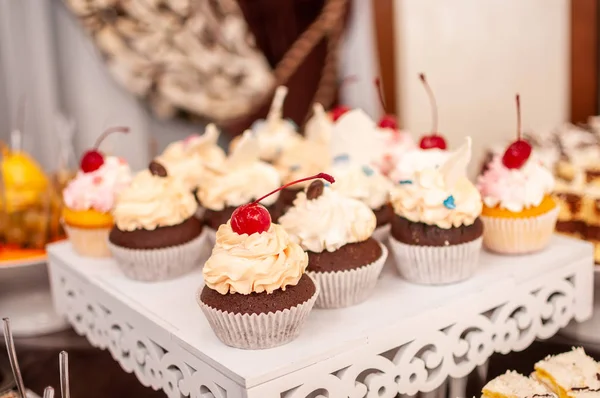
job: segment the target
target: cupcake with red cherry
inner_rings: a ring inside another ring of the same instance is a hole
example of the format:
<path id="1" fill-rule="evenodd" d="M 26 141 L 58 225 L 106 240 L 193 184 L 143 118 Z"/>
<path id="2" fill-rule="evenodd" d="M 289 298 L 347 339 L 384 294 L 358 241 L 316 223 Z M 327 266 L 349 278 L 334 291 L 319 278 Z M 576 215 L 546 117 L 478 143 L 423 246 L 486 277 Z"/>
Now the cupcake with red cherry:
<path id="1" fill-rule="evenodd" d="M 538 251 L 546 247 L 554 231 L 559 211 L 559 207 L 551 196 L 555 182 L 552 174 L 532 152 L 532 147 L 527 141 L 521 138 L 521 130 L 519 97 L 517 94 L 518 128 L 518 138 L 506 150 L 502 156 L 497 155 L 493 158 L 484 174 L 479 177 L 478 184 L 484 203 L 482 217 L 485 227 L 484 246 L 491 251 L 507 254 L 520 254 Z"/>
<path id="2" fill-rule="evenodd" d="M 203 135 L 190 135 L 186 139 L 169 144 L 163 152 L 155 160 L 165 167 L 169 176 L 180 179 L 191 191 L 195 191 L 203 177 L 208 173 L 211 167 L 215 167 L 223 163 L 226 158 L 225 152 L 218 146 L 219 132 L 214 124 L 209 124 L 206 129 Z"/>
<path id="3" fill-rule="evenodd" d="M 259 156 L 261 160 L 270 163 L 275 162 L 285 149 L 295 145 L 302 137 L 297 131 L 297 127 L 293 121 L 283 118 L 283 104 L 288 91 L 287 87 L 281 86 L 276 89 L 273 101 L 269 112 L 267 118 L 255 121 L 251 128 L 258 141 L 259 149 Z M 236 147 L 240 142 L 240 138 L 235 138 L 230 145 L 230 151 L 234 151 Z"/>
<path id="4" fill-rule="evenodd" d="M 216 336 L 226 345 L 244 349 L 267 349 L 288 343 L 297 337 L 319 294 L 319 288 L 305 272 L 308 264 L 308 256 L 297 243 L 293 242 L 285 230 L 279 225 L 271 222 L 270 213 L 258 203 L 273 192 L 255 201 L 237 208 L 229 221 L 219 227 L 211 256 L 204 265 L 203 274 L 205 285 L 198 293 L 198 302 Z M 317 178 L 331 178 L 323 173 L 300 181 Z"/>
<path id="5" fill-rule="evenodd" d="M 365 204 L 359 200 L 347 197 L 332 189 L 330 185 L 320 180 L 316 180 L 303 192 L 298 195 L 293 205 L 280 219 L 280 224 L 288 233 L 292 241 L 298 243 L 308 254 L 308 274 L 316 281 L 320 288 L 320 293 L 316 303 L 318 308 L 337 308 L 355 305 L 367 299 L 373 292 L 387 256 L 387 247 L 372 237 L 376 224 L 376 217 L 372 210 Z"/>
<path id="6" fill-rule="evenodd" d="M 194 216 L 198 206 L 194 196 L 180 179 L 169 176 L 165 167 L 156 161 L 152 161 L 147 169 L 140 172 L 135 176 L 130 186 L 121 192 L 117 200 L 113 213 L 115 224 L 109 235 L 109 247 L 119 266 L 126 276 L 135 280 L 152 282 L 166 280 L 178 277 L 190 271 L 201 264 L 206 246 L 202 223 Z"/>
<path id="7" fill-rule="evenodd" d="M 131 171 L 126 161 L 120 158 L 105 155 L 98 150 L 99 146 L 108 135 L 115 132 L 128 132 L 128 128 L 120 127 L 115 127 L 107 130 L 99 137 L 93 149 L 89 150 L 82 156 L 79 170 L 76 176 L 63 191 L 64 208 L 62 214 L 62 222 L 74 250 L 82 256 L 95 257 L 110 257 L 110 252 L 107 245 L 108 234 L 115 222 L 111 213 L 113 209 L 117 195 L 128 186 L 131 180 Z"/>
<path id="8" fill-rule="evenodd" d="M 283 184 L 300 179 L 303 176 L 315 174 L 323 170 L 327 170 L 331 164 L 330 150 L 329 146 L 331 133 L 333 127 L 321 104 L 315 104 L 314 109 L 314 114 L 307 124 L 305 132 L 306 137 L 300 140 L 295 145 L 290 146 L 283 150 L 281 155 L 274 164 L 281 176 Z M 284 210 L 290 207 L 299 192 L 301 192 L 308 186 L 309 182 L 297 183 L 280 191 L 280 202 L 283 206 Z"/>
<path id="9" fill-rule="evenodd" d="M 217 167 L 212 168 L 210 173 L 200 182 L 196 196 L 201 206 L 205 209 L 204 220 L 207 227 L 215 232 L 221 224 L 226 224 L 237 207 L 251 203 L 264 193 L 278 188 L 281 184 L 280 174 L 274 166 L 259 159 L 259 143 L 256 135 L 247 130 L 242 136 L 239 143 L 226 161 Z M 282 211 L 282 205 L 278 202 L 279 192 L 266 198 L 260 203 L 267 207 L 273 219 L 278 219 Z"/>
<path id="10" fill-rule="evenodd" d="M 416 172 L 412 179 L 402 181 L 391 191 L 391 201 L 395 214 L 392 223 L 390 244 L 395 257 L 395 262 L 402 276 L 410 282 L 430 285 L 454 283 L 469 278 L 475 273 L 482 244 L 483 224 L 480 218 L 482 206 L 481 198 L 477 189 L 467 178 L 467 167 L 471 157 L 471 140 L 467 137 L 467 142 L 450 156 L 440 167 L 431 167 Z"/>

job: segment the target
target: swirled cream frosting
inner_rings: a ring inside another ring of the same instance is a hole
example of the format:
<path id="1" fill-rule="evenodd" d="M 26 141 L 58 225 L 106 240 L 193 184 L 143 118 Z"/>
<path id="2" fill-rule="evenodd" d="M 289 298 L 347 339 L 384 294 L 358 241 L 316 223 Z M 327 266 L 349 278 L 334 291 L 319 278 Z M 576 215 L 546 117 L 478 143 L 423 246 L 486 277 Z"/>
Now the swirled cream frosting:
<path id="1" fill-rule="evenodd" d="M 207 168 L 217 166 L 223 163 L 226 157 L 225 152 L 217 144 L 219 134 L 215 126 L 211 124 L 206 128 L 206 132 L 202 135 L 192 135 L 183 140 L 171 143 L 156 160 L 164 166 L 170 176 L 181 179 L 190 190 L 194 190 L 199 184 L 203 177 L 207 172 Z"/>
<path id="2" fill-rule="evenodd" d="M 248 235 L 234 233 L 229 222 L 220 226 L 216 235 L 216 242 L 210 257 L 204 265 L 203 274 L 206 285 L 221 294 L 236 293 L 242 294 L 259 293 L 272 293 L 278 289 L 285 290 L 287 286 L 296 286 L 305 271 L 308 264 L 308 256 L 299 245 L 291 241 L 287 233 L 280 225 L 272 224 L 267 232 Z"/>
<path id="3" fill-rule="evenodd" d="M 427 168 L 416 172 L 412 179 L 401 181 L 391 192 L 391 202 L 397 215 L 414 222 L 419 222 L 445 229 L 472 224 L 482 212 L 482 201 L 478 190 L 468 179 L 466 175 L 466 168 L 470 159 L 470 139 L 468 139 L 467 144 L 454 153 L 438 168 Z"/>
<path id="4" fill-rule="evenodd" d="M 135 176 L 130 186 L 119 194 L 113 212 L 113 216 L 118 229 L 124 231 L 132 231 L 138 229 L 153 230 L 160 227 L 172 226 L 180 224 L 194 215 L 197 209 L 197 203 L 193 195 L 189 190 L 180 180 L 170 176 L 164 177 L 155 176 L 147 170 L 143 170 Z"/>
<path id="5" fill-rule="evenodd" d="M 336 181 L 332 186 L 332 189 L 341 193 L 341 194 L 361 201 L 374 210 L 378 210 L 384 205 L 389 202 L 389 193 L 393 186 L 392 182 L 386 177 L 373 167 L 364 165 L 363 166 L 347 162 L 339 162 L 329 169 Z"/>
<path id="6" fill-rule="evenodd" d="M 320 196 L 315 199 L 308 199 L 305 191 L 298 194 L 291 208 L 280 218 L 279 223 L 290 235 L 291 240 L 299 244 L 305 250 L 317 253 L 325 251 L 332 252 L 347 244 L 361 242 L 371 237 L 376 226 L 376 218 L 372 210 L 365 204 L 359 200 L 347 197 L 326 186 Z"/>

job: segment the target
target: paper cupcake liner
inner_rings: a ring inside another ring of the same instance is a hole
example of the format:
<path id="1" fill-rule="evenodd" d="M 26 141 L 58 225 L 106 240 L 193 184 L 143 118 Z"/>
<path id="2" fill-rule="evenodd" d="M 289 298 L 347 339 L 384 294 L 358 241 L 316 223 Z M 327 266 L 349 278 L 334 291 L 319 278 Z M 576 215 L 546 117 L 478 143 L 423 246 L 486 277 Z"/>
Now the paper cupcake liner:
<path id="1" fill-rule="evenodd" d="M 224 344 L 236 348 L 254 350 L 271 348 L 286 344 L 295 339 L 298 335 L 319 294 L 319 285 L 315 283 L 316 290 L 312 297 L 303 303 L 282 311 L 256 314 L 243 314 L 226 312 L 209 306 L 201 301 L 202 287 L 197 294 L 197 301 L 205 315 L 215 334 Z"/>
<path id="2" fill-rule="evenodd" d="M 372 235 L 372 237 L 376 240 L 385 244 L 389 238 L 391 230 L 391 224 L 387 224 L 379 227 L 375 229 Z"/>
<path id="3" fill-rule="evenodd" d="M 423 246 L 401 243 L 392 237 L 389 241 L 395 258 L 395 263 L 401 275 L 408 281 L 419 284 L 434 285 L 455 283 L 470 278 L 474 274 L 479 264 L 479 254 L 481 250 L 483 238 L 481 237 L 468 243 L 446 246 Z"/>
<path id="4" fill-rule="evenodd" d="M 189 272 L 196 267 L 201 265 L 207 259 L 206 233 L 204 230 L 199 236 L 190 241 L 180 245 L 163 248 L 153 249 L 133 249 L 117 246 L 108 241 L 108 246 L 123 273 L 131 279 L 140 281 L 149 282 L 161 281 L 175 278 L 183 275 Z"/>
<path id="5" fill-rule="evenodd" d="M 75 252 L 80 256 L 100 258 L 110 257 L 111 253 L 107 244 L 108 238 L 111 228 L 82 228 L 76 227 L 63 223 L 63 226 Z"/>
<path id="6" fill-rule="evenodd" d="M 204 229 L 205 232 L 206 230 L 207 238 L 207 244 L 210 248 L 212 251 L 212 247 L 215 245 L 216 241 L 216 230 L 213 229 L 207 226 L 205 226 Z"/>
<path id="7" fill-rule="evenodd" d="M 373 263 L 354 269 L 341 271 L 327 272 L 307 272 L 315 281 L 319 285 L 320 293 L 317 298 L 315 306 L 319 308 L 329 309 L 346 307 L 354 305 L 364 301 L 370 297 L 374 290 L 388 255 L 388 250 L 385 245 L 380 242 L 379 244 L 382 250 L 382 256 Z"/>
<path id="8" fill-rule="evenodd" d="M 522 254 L 536 252 L 546 247 L 554 232 L 559 210 L 558 205 L 556 208 L 544 214 L 535 217 L 519 218 L 508 218 L 481 216 L 484 226 L 484 246 L 491 251 L 504 254 Z"/>

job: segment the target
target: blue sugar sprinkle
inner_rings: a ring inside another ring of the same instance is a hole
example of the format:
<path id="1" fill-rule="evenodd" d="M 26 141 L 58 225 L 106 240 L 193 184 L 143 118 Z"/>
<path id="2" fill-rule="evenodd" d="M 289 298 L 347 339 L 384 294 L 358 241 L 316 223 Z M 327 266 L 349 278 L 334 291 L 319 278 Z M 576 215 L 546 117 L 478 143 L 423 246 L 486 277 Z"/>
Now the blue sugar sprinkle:
<path id="1" fill-rule="evenodd" d="M 456 207 L 454 198 L 451 194 L 449 197 L 445 199 L 443 203 L 446 208 L 451 209 L 455 209 Z"/>
<path id="2" fill-rule="evenodd" d="M 401 180 L 400 179 L 399 184 L 404 185 L 408 184 L 412 184 L 412 181 L 410 180 Z"/>
<path id="3" fill-rule="evenodd" d="M 347 154 L 340 154 L 342 155 L 337 155 L 333 160 L 334 163 L 348 162 L 350 159 L 349 155 Z"/>
<path id="4" fill-rule="evenodd" d="M 374 173 L 373 169 L 371 167 L 364 165 L 362 168 L 363 173 L 367 176 L 372 176 Z"/>
<path id="5" fill-rule="evenodd" d="M 298 171 L 300 169 L 300 165 L 295 164 L 295 165 L 290 166 L 289 169 L 291 171 Z"/>
<path id="6" fill-rule="evenodd" d="M 324 186 L 326 187 L 330 187 L 332 185 L 328 182 L 324 182 Z"/>

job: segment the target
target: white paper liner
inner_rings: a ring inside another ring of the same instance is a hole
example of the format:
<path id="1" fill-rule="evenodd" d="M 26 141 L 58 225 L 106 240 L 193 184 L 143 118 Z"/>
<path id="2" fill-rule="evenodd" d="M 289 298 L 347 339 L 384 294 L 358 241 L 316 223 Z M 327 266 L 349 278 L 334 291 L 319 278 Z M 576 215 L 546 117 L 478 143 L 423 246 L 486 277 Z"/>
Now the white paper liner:
<path id="1" fill-rule="evenodd" d="M 63 227 L 71 243 L 74 250 L 78 255 L 88 257 L 102 258 L 111 257 L 111 253 L 107 244 L 108 238 L 111 228 L 80 228 L 69 225 L 63 222 Z"/>
<path id="2" fill-rule="evenodd" d="M 470 278 L 475 272 L 479 264 L 479 254 L 481 250 L 483 238 L 482 237 L 467 243 L 445 246 L 421 246 L 402 243 L 391 237 L 389 241 L 395 258 L 395 263 L 401 275 L 408 281 L 419 284 L 434 285 L 455 283 Z"/>
<path id="3" fill-rule="evenodd" d="M 171 279 L 181 276 L 189 272 L 196 267 L 204 263 L 207 257 L 207 247 L 206 243 L 207 235 L 204 228 L 203 232 L 197 237 L 190 241 L 180 245 L 156 249 L 132 249 L 118 246 L 108 242 L 109 248 L 123 273 L 130 279 L 147 282 L 153 282 Z"/>
<path id="4" fill-rule="evenodd" d="M 321 272 L 306 271 L 319 286 L 320 292 L 315 304 L 316 308 L 329 309 L 347 307 L 363 302 L 371 296 L 374 290 L 388 255 L 388 250 L 385 245 L 379 242 L 382 252 L 382 256 L 373 263 L 357 268 L 343 271 Z"/>
<path id="5" fill-rule="evenodd" d="M 385 244 L 389 238 L 391 230 L 391 224 L 387 224 L 379 227 L 375 229 L 372 235 L 372 237 L 376 240 Z"/>
<path id="6" fill-rule="evenodd" d="M 535 252 L 540 250 L 547 246 L 554 232 L 559 212 L 558 205 L 556 208 L 544 214 L 538 216 L 523 218 L 506 218 L 481 216 L 484 226 L 484 246 L 489 250 L 497 253 L 508 254 L 522 254 Z"/>
<path id="7" fill-rule="evenodd" d="M 316 290 L 312 297 L 303 303 L 282 311 L 257 314 L 246 314 L 232 313 L 216 309 L 207 305 L 201 301 L 202 287 L 197 292 L 197 301 L 205 315 L 215 334 L 224 344 L 236 348 L 254 350 L 272 348 L 289 343 L 297 337 L 319 294 L 319 285 L 315 283 Z"/>

